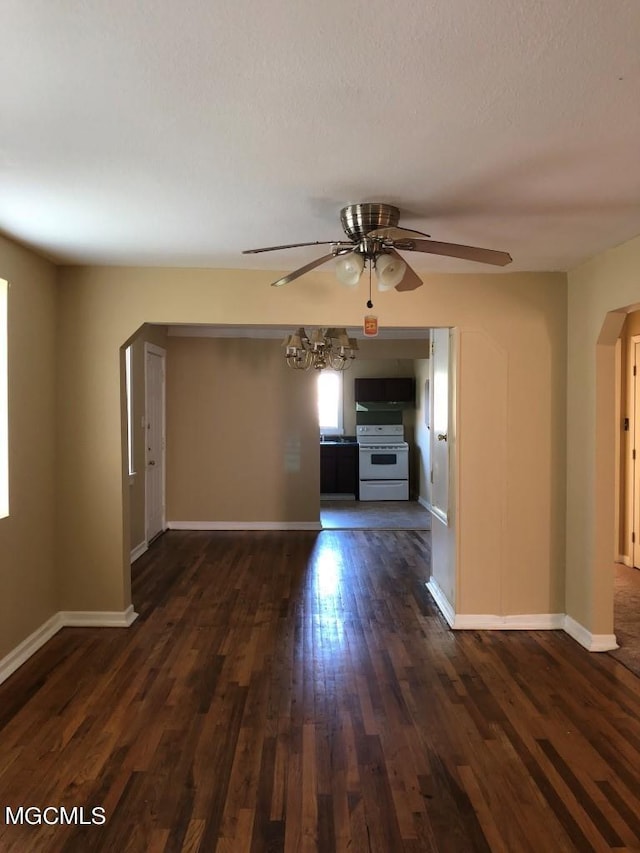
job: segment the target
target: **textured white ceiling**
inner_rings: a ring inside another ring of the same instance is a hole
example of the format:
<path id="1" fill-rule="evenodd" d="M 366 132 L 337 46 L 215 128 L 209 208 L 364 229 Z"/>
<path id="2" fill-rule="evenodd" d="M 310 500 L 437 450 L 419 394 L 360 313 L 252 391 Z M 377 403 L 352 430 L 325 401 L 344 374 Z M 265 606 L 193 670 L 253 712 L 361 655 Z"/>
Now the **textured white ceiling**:
<path id="1" fill-rule="evenodd" d="M 306 0 L 217 0 L 109 0 L 3 0 L 0 65 L 0 230 L 63 262 L 290 269 L 324 253 L 323 247 L 243 257 L 241 249 L 291 242 L 342 238 L 338 212 L 345 203 L 371 200 L 395 203 L 402 211 L 401 225 L 429 232 L 435 239 L 508 250 L 515 259 L 511 269 L 564 270 L 640 232 L 640 4 L 635 0 Z M 405 256 L 418 270 L 493 271 L 493 267 L 419 254 Z"/>

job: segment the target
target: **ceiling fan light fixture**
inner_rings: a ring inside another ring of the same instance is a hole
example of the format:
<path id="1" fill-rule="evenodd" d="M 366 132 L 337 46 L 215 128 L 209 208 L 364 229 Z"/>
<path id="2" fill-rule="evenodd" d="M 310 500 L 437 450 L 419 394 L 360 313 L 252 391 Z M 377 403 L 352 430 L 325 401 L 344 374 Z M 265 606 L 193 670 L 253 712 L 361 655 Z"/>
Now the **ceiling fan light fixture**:
<path id="1" fill-rule="evenodd" d="M 396 287 L 402 280 L 406 271 L 406 264 L 399 257 L 395 257 L 391 254 L 383 253 L 376 258 L 375 271 L 378 284 L 378 290 L 382 292 L 390 290 Z"/>
<path id="2" fill-rule="evenodd" d="M 336 276 L 341 284 L 350 287 L 355 287 L 359 282 L 364 266 L 364 257 L 358 252 L 353 251 L 336 258 L 335 267 Z"/>
<path id="3" fill-rule="evenodd" d="M 512 259 L 508 252 L 468 245 L 437 241 L 421 231 L 399 227 L 400 210 L 395 206 L 380 202 L 349 204 L 341 210 L 340 219 L 347 239 L 315 241 L 274 246 L 245 250 L 247 254 L 318 245 L 331 246 L 331 252 L 313 260 L 273 282 L 271 286 L 278 287 L 289 283 L 333 259 L 335 263 L 336 278 L 347 287 L 356 287 L 366 265 L 375 266 L 379 291 L 395 288 L 401 291 L 410 291 L 422 286 L 422 280 L 398 254 L 398 250 L 416 252 L 499 266 L 510 264 Z M 370 297 L 366 307 L 372 307 Z"/>

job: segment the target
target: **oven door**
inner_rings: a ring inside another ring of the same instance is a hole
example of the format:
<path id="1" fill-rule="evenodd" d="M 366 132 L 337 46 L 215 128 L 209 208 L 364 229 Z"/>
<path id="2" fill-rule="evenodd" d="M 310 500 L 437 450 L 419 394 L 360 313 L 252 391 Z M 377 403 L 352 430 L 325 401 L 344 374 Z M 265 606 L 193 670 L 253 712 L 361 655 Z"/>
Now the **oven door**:
<path id="1" fill-rule="evenodd" d="M 359 484 L 359 501 L 379 501 L 402 500 L 406 501 L 409 499 L 408 486 L 408 480 L 405 479 L 401 480 L 361 480 Z"/>
<path id="2" fill-rule="evenodd" d="M 408 448 L 387 448 L 365 447 L 361 446 L 359 453 L 359 480 L 402 480 L 408 478 Z"/>

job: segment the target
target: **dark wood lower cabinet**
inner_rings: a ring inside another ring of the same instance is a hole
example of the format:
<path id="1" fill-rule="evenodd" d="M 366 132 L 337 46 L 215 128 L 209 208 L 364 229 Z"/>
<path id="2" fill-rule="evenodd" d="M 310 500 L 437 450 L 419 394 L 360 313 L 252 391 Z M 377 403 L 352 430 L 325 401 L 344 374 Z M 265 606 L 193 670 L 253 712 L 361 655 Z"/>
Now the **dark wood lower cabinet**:
<path id="1" fill-rule="evenodd" d="M 320 489 L 322 494 L 352 494 L 357 495 L 358 489 L 358 445 L 320 444 Z"/>

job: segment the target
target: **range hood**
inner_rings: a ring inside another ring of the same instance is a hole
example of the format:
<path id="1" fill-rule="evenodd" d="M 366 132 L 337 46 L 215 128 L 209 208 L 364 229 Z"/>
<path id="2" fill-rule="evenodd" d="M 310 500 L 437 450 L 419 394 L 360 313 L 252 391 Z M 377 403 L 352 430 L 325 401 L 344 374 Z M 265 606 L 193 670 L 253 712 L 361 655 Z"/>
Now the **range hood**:
<path id="1" fill-rule="evenodd" d="M 415 378 L 411 376 L 401 377 L 394 376 L 390 377 L 356 377 L 354 381 L 354 394 L 356 405 L 356 411 L 367 412 L 393 412 L 415 407 Z"/>
<path id="2" fill-rule="evenodd" d="M 411 401 L 372 401 L 368 402 L 360 401 L 356 403 L 356 411 L 367 412 L 386 412 L 401 411 L 412 408 L 416 405 Z"/>

